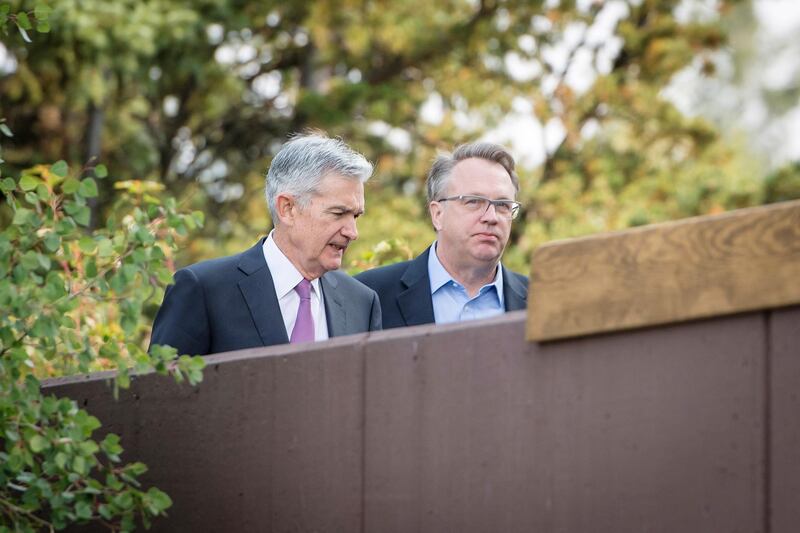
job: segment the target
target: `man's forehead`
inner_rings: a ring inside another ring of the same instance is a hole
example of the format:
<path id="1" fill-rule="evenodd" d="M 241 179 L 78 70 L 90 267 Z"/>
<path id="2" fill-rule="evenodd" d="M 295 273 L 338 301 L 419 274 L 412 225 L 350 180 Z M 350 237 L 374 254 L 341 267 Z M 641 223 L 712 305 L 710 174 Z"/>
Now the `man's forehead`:
<path id="1" fill-rule="evenodd" d="M 459 161 L 453 166 L 452 176 L 467 176 L 474 173 L 478 173 L 483 175 L 490 173 L 499 175 L 501 174 L 510 177 L 506 169 L 500 163 L 482 158 L 473 157 Z"/>
<path id="2" fill-rule="evenodd" d="M 479 189 L 498 186 L 503 188 L 507 187 L 510 194 L 515 194 L 515 188 L 508 172 L 503 166 L 496 162 L 477 158 L 470 158 L 459 162 L 455 165 L 448 181 L 448 188 L 452 190 L 457 188 L 462 193 L 461 189 L 465 187 L 471 189 Z"/>
<path id="3" fill-rule="evenodd" d="M 346 177 L 335 173 L 329 173 L 322 177 L 315 188 L 316 194 L 335 194 L 341 192 L 354 192 L 363 193 L 363 184 L 359 179 Z"/>
<path id="4" fill-rule="evenodd" d="M 341 201 L 336 199 L 332 199 L 328 198 L 323 204 L 324 209 L 332 210 L 336 209 L 351 210 L 355 211 L 359 210 L 363 210 L 364 206 L 364 202 L 356 200 L 350 201 Z"/>
<path id="5" fill-rule="evenodd" d="M 340 193 L 338 194 L 332 194 L 318 195 L 319 201 L 324 209 L 332 210 L 333 209 L 339 209 L 357 211 L 363 211 L 365 202 L 363 194 L 357 193 Z"/>

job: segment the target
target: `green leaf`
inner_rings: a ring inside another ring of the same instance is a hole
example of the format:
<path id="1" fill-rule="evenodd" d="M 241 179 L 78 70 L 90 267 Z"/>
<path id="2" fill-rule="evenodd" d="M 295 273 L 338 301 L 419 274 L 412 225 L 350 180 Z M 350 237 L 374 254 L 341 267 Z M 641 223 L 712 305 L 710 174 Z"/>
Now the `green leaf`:
<path id="1" fill-rule="evenodd" d="M 61 469 L 65 469 L 67 460 L 67 456 L 65 453 L 61 452 L 57 452 L 55 456 L 54 460 L 57 466 Z"/>
<path id="2" fill-rule="evenodd" d="M 22 11 L 16 14 L 16 21 L 18 26 L 22 29 L 28 30 L 33 29 L 29 18 L 26 12 Z"/>
<path id="3" fill-rule="evenodd" d="M 134 503 L 132 494 L 129 492 L 123 492 L 113 498 L 113 503 L 118 507 L 124 510 L 128 510 L 132 507 Z"/>
<path id="4" fill-rule="evenodd" d="M 97 264 L 94 258 L 89 258 L 85 265 L 85 271 L 86 275 L 89 279 L 96 277 L 98 272 L 97 268 Z"/>
<path id="5" fill-rule="evenodd" d="M 113 516 L 113 512 L 110 510 L 109 506 L 105 504 L 101 504 L 98 508 L 98 512 L 101 516 L 107 520 L 111 520 Z"/>
<path id="6" fill-rule="evenodd" d="M 91 479 L 87 483 L 87 487 L 82 490 L 83 494 L 97 495 L 103 493 L 103 489 L 102 485 L 97 480 Z"/>
<path id="7" fill-rule="evenodd" d="M 50 31 L 51 27 L 49 22 L 47 21 L 41 21 L 37 20 L 36 29 L 37 32 L 42 33 L 47 33 Z"/>
<path id="8" fill-rule="evenodd" d="M 78 244 L 79 249 L 85 254 L 89 254 L 93 253 L 96 249 L 96 242 L 92 237 L 88 236 L 84 236 L 79 239 Z"/>
<path id="9" fill-rule="evenodd" d="M 16 189 L 16 183 L 14 179 L 8 177 L 0 181 L 0 189 L 3 193 L 7 193 L 12 191 Z"/>
<path id="10" fill-rule="evenodd" d="M 96 182 L 93 178 L 88 178 L 88 177 L 81 180 L 79 190 L 79 194 L 84 197 L 89 198 L 98 197 L 98 190 Z"/>
<path id="11" fill-rule="evenodd" d="M 77 473 L 83 475 L 87 474 L 87 464 L 85 459 L 81 456 L 77 456 L 73 458 L 72 465 L 72 470 Z"/>
<path id="12" fill-rule="evenodd" d="M 101 427 L 100 421 L 95 417 L 90 415 L 85 411 L 79 411 L 75 418 L 76 423 L 79 425 L 86 435 L 90 434 L 95 430 Z"/>
<path id="13" fill-rule="evenodd" d="M 119 444 L 120 440 L 119 436 L 115 434 L 108 434 L 101 443 L 101 447 L 105 453 L 113 455 L 118 455 L 122 453 L 123 449 Z"/>
<path id="14" fill-rule="evenodd" d="M 82 454 L 87 456 L 95 454 L 99 450 L 99 446 L 92 440 L 81 442 L 78 446 Z"/>
<path id="15" fill-rule="evenodd" d="M 17 225 L 21 225 L 28 224 L 30 217 L 33 213 L 31 210 L 23 208 L 18 208 L 16 211 L 12 220 L 12 224 Z"/>
<path id="16" fill-rule="evenodd" d="M 114 255 L 113 242 L 109 239 L 104 237 L 99 240 L 98 245 L 98 253 L 99 257 L 110 257 Z"/>
<path id="17" fill-rule="evenodd" d="M 42 181 L 36 188 L 36 193 L 40 200 L 44 202 L 49 202 L 51 199 L 51 194 L 46 185 Z"/>
<path id="18" fill-rule="evenodd" d="M 38 263 L 44 270 L 49 270 L 51 266 L 51 260 L 47 255 L 43 254 L 36 254 Z"/>
<path id="19" fill-rule="evenodd" d="M 85 501 L 81 501 L 76 504 L 75 509 L 76 514 L 79 519 L 89 520 L 92 516 L 92 510 L 91 505 Z"/>
<path id="20" fill-rule="evenodd" d="M 120 371 L 116 378 L 116 383 L 121 389 L 126 389 L 130 387 L 130 377 L 126 372 Z"/>
<path id="21" fill-rule="evenodd" d="M 37 3 L 34 8 L 34 15 L 37 20 L 44 20 L 48 19 L 53 9 L 48 5 L 44 3 Z"/>
<path id="22" fill-rule="evenodd" d="M 103 178 L 107 177 L 108 173 L 107 168 L 104 164 L 98 164 L 94 169 L 94 173 L 97 178 Z"/>
<path id="23" fill-rule="evenodd" d="M 35 435 L 29 442 L 29 446 L 34 453 L 38 453 L 48 448 L 49 448 L 50 444 L 45 438 L 40 435 Z"/>
<path id="24" fill-rule="evenodd" d="M 21 266 L 30 271 L 34 270 L 39 267 L 39 263 L 38 254 L 32 250 L 29 250 L 23 254 L 20 261 Z"/>
<path id="25" fill-rule="evenodd" d="M 69 218 L 62 218 L 56 225 L 56 231 L 61 235 L 65 236 L 71 234 L 75 230 L 76 226 L 75 222 Z"/>
<path id="26" fill-rule="evenodd" d="M 61 239 L 57 233 L 51 231 L 46 234 L 43 240 L 46 249 L 51 252 L 56 252 L 59 248 L 61 243 Z"/>
<path id="27" fill-rule="evenodd" d="M 8 126 L 4 123 L 0 123 L 0 132 L 2 132 L 5 136 L 10 137 L 14 137 L 13 133 Z"/>
<path id="28" fill-rule="evenodd" d="M 62 186 L 62 191 L 66 194 L 73 194 L 78 191 L 80 185 L 80 181 L 74 178 L 70 177 L 65 180 Z"/>
<path id="29" fill-rule="evenodd" d="M 172 501 L 168 495 L 155 487 L 151 487 L 146 493 L 154 512 L 153 514 L 159 514 L 172 506 Z"/>
<path id="30" fill-rule="evenodd" d="M 192 216 L 194 217 L 196 226 L 201 227 L 203 227 L 204 223 L 204 219 L 205 215 L 202 211 L 197 210 L 192 212 Z"/>
<path id="31" fill-rule="evenodd" d="M 63 160 L 59 160 L 59 161 L 50 166 L 50 171 L 56 175 L 62 178 L 66 176 L 68 171 L 68 167 L 67 163 Z"/>
<path id="32" fill-rule="evenodd" d="M 39 179 L 34 176 L 26 174 L 21 177 L 20 182 L 20 186 L 22 190 L 26 191 L 30 191 L 36 188 L 41 182 Z"/>
<path id="33" fill-rule="evenodd" d="M 89 227 L 91 212 L 88 206 L 81 206 L 78 210 L 73 216 L 75 222 L 85 227 Z"/>
<path id="34" fill-rule="evenodd" d="M 125 485 L 112 473 L 108 473 L 106 477 L 106 485 L 110 488 L 115 491 L 120 491 Z"/>
<path id="35" fill-rule="evenodd" d="M 127 474 L 131 476 L 136 477 L 140 476 L 147 472 L 148 470 L 147 466 L 143 463 L 139 462 L 135 462 L 125 466 L 125 470 Z"/>

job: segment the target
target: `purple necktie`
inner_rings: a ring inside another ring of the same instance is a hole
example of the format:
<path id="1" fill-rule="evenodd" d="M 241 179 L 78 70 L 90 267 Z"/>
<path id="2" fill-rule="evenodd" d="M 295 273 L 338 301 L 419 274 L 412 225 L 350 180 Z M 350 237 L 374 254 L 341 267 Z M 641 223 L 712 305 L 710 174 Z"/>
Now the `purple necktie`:
<path id="1" fill-rule="evenodd" d="M 313 318 L 311 312 L 311 282 L 303 278 L 294 289 L 298 293 L 300 300 L 296 320 L 291 336 L 290 342 L 295 343 L 315 341 Z"/>

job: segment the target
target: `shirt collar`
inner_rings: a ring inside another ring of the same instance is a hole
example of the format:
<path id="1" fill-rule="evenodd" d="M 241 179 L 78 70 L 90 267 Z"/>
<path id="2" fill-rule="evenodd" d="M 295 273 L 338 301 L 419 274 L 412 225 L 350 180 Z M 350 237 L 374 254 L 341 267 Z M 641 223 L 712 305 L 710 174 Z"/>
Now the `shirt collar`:
<path id="1" fill-rule="evenodd" d="M 428 260 L 428 269 L 431 291 L 432 295 L 443 286 L 451 282 L 460 285 L 441 264 L 436 251 L 437 241 L 434 241 L 430 248 Z M 489 287 L 494 286 L 496 290 L 500 304 L 504 305 L 503 284 L 503 269 L 499 262 L 495 277 L 492 283 L 488 284 L 481 288 L 481 293 L 485 292 Z"/>
<path id="2" fill-rule="evenodd" d="M 266 239 L 262 247 L 266 262 L 273 280 L 277 298 L 280 300 L 294 289 L 303 278 L 302 275 L 278 246 L 273 238 L 274 229 L 272 230 Z M 320 294 L 319 283 L 319 278 L 315 278 L 311 283 L 313 290 L 316 294 Z"/>

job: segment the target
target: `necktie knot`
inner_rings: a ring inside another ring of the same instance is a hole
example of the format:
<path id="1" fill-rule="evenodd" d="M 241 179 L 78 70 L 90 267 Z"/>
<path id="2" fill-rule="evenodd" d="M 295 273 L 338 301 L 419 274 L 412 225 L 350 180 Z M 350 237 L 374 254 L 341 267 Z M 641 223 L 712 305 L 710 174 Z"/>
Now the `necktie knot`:
<path id="1" fill-rule="evenodd" d="M 311 288 L 311 282 L 306 279 L 302 279 L 294 289 L 298 294 L 301 300 L 310 300 Z"/>

